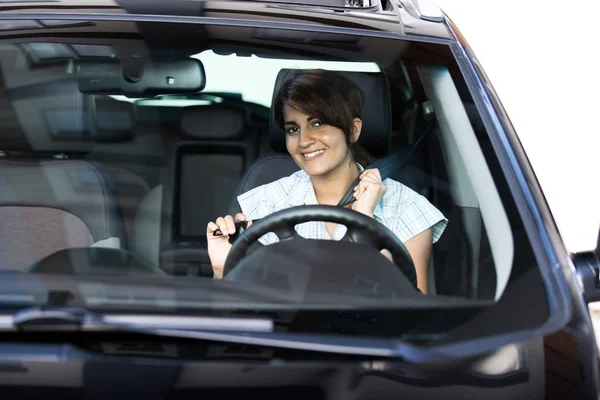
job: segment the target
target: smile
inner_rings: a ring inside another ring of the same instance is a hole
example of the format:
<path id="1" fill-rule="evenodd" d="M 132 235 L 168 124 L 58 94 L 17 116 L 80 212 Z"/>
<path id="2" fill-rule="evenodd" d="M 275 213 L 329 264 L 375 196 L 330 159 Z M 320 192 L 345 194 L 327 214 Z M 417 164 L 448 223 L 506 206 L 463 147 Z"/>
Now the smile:
<path id="1" fill-rule="evenodd" d="M 312 159 L 317 157 L 323 153 L 324 153 L 325 150 L 319 150 L 309 153 L 304 153 L 302 154 L 305 159 Z"/>

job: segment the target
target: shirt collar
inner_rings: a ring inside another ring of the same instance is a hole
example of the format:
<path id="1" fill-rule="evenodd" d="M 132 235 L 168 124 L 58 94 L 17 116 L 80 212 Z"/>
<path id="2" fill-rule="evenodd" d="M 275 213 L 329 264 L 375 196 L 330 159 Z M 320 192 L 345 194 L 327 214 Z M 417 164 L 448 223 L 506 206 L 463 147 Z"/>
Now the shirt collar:
<path id="1" fill-rule="evenodd" d="M 302 170 L 299 170 L 300 178 L 297 184 L 289 192 L 285 200 L 286 207 L 291 207 L 305 205 L 319 205 L 309 175 Z M 374 210 L 374 216 L 379 222 L 383 222 L 383 211 L 382 206 L 383 198 L 376 206 Z M 364 171 L 364 167 L 357 163 L 360 172 Z"/>
<path id="2" fill-rule="evenodd" d="M 284 201 L 285 205 L 289 207 L 311 204 L 317 204 L 316 199 L 312 185 L 309 175 L 302 170 L 299 171 L 300 176 L 299 180 L 292 189 L 288 193 Z M 310 198 L 312 193 L 314 200 Z"/>

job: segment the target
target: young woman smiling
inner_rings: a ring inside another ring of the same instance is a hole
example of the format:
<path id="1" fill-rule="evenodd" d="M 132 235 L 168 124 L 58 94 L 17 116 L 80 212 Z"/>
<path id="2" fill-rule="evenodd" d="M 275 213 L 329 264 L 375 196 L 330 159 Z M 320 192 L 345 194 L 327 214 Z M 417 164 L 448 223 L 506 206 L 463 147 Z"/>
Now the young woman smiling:
<path id="1" fill-rule="evenodd" d="M 289 176 L 251 190 L 239 196 L 238 201 L 242 211 L 235 216 L 220 217 L 207 225 L 208 250 L 215 277 L 221 280 L 225 261 L 231 247 L 227 239 L 229 234 L 235 233 L 235 220 L 251 221 L 288 207 L 316 204 L 325 205 L 336 205 L 354 180 L 360 175 L 360 182 L 354 189 L 355 201 L 346 207 L 375 219 L 385 225 L 401 239 L 412 257 L 416 269 L 418 289 L 427 294 L 427 276 L 432 246 L 444 231 L 447 221 L 443 214 L 425 198 L 398 182 L 390 179 L 383 181 L 377 169 L 364 170 L 372 161 L 370 155 L 357 143 L 362 127 L 361 113 L 363 97 L 361 89 L 348 79 L 333 72 L 322 70 L 300 70 L 280 86 L 274 101 L 275 122 L 286 131 L 286 148 L 301 170 Z M 312 221 L 298 225 L 296 229 L 301 236 L 312 239 L 339 240 L 345 235 L 345 226 L 329 222 Z M 270 232 L 259 240 L 266 245 L 277 242 L 277 236 Z M 212 236 L 215 229 L 220 229 L 224 236 Z M 386 250 L 381 250 L 383 254 L 391 260 L 391 254 Z"/>

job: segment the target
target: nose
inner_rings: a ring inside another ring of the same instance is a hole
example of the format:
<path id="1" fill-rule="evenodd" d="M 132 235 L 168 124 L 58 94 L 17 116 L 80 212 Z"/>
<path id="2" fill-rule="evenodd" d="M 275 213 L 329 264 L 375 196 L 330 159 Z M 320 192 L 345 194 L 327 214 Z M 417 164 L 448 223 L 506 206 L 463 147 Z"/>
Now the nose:
<path id="1" fill-rule="evenodd" d="M 301 147 L 308 147 L 313 144 L 315 140 L 311 133 L 309 129 L 300 128 L 300 139 L 299 143 Z"/>

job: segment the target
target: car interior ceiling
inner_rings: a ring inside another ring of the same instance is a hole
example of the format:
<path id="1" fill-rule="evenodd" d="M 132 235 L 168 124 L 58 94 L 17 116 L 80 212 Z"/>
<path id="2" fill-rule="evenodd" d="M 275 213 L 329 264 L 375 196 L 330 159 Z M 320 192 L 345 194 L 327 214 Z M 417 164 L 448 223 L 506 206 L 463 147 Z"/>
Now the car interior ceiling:
<path id="1" fill-rule="evenodd" d="M 19 71 L 13 68 L 24 55 L 22 47 L 15 46 L 10 50 L 2 47 L 0 97 L 2 133 L 0 139 L 2 178 L 7 189 L 0 198 L 0 220 L 26 221 L 25 238 L 13 237 L 13 246 L 28 246 L 25 260 L 6 255 L 0 262 L 0 267 L 22 269 L 59 249 L 97 245 L 133 250 L 171 274 L 212 276 L 203 236 L 207 221 L 233 210 L 235 206 L 234 196 L 249 169 L 269 158 L 279 160 L 281 178 L 297 168 L 280 148 L 273 148 L 268 107 L 246 101 L 232 93 L 201 93 L 184 97 L 206 100 L 207 105 L 184 107 L 142 106 L 104 96 L 79 94 L 75 80 L 65 74 L 65 63 L 43 65 Z M 410 146 L 432 122 L 434 128 L 407 161 L 406 166 L 391 176 L 425 196 L 449 218 L 449 225 L 441 240 L 434 246 L 432 292 L 449 295 L 492 298 L 495 278 L 493 263 L 479 263 L 487 257 L 485 231 L 480 239 L 482 251 L 474 261 L 464 221 L 481 216 L 456 206 L 452 198 L 444 153 L 434 121 L 427 113 L 426 100 L 413 60 L 423 58 L 419 44 L 404 56 L 380 54 L 384 46 L 368 46 L 365 39 L 360 42 L 361 53 L 342 47 L 336 54 L 341 58 L 378 59 L 390 96 L 391 119 L 389 152 Z M 57 226 L 67 227 L 53 241 L 39 240 L 44 246 L 32 246 L 33 231 L 43 235 Z M 465 95 L 464 101 L 478 135 L 486 134 L 469 98 Z M 290 43 L 286 51 L 306 49 L 307 54 L 315 50 L 315 44 Z M 2 224 L 2 238 L 21 229 L 15 224 Z M 471 280 L 476 267 L 480 277 L 486 276 L 483 288 Z M 217 41 L 216 50 L 227 53 L 233 48 Z M 218 37 L 222 28 L 211 26 L 211 36 Z M 281 48 L 269 55 L 281 57 Z M 250 42 L 262 43 L 255 34 Z M 243 37 L 244 30 L 234 30 Z M 28 193 L 33 184 L 36 191 Z M 262 46 L 263 55 L 269 52 Z"/>

